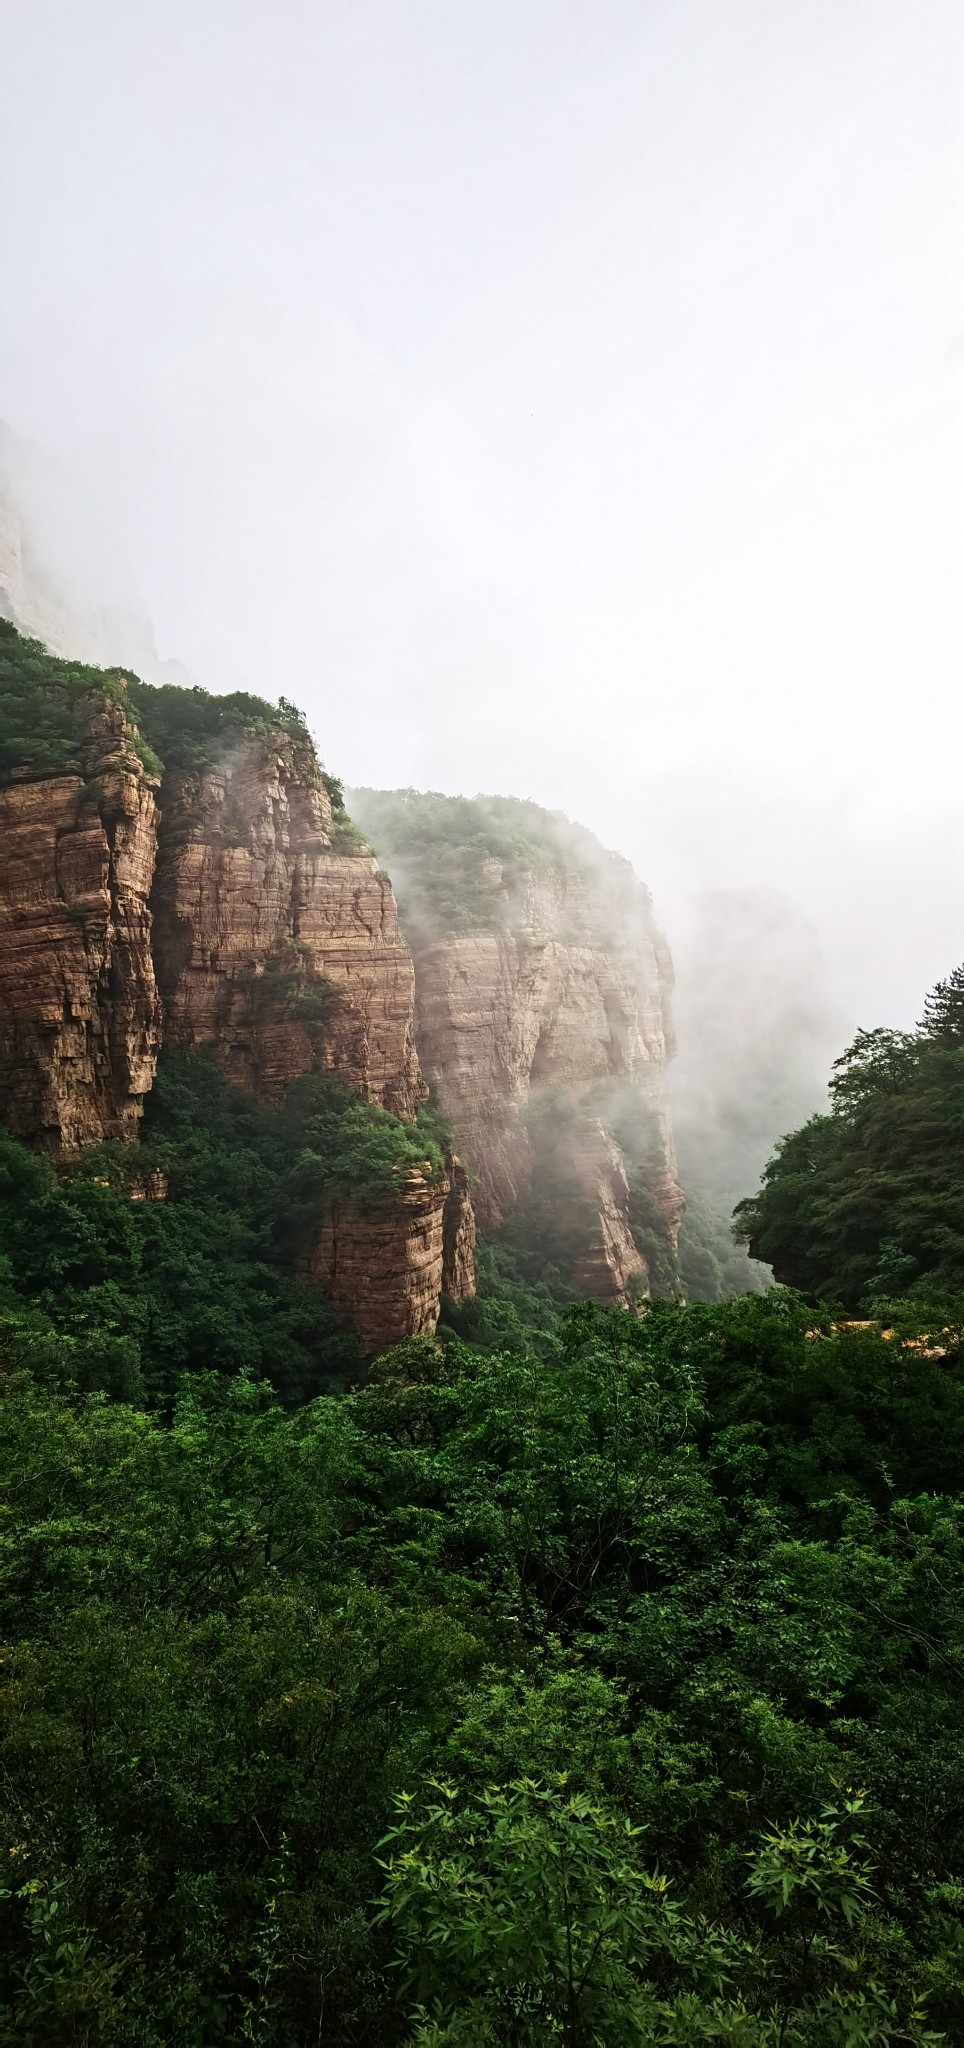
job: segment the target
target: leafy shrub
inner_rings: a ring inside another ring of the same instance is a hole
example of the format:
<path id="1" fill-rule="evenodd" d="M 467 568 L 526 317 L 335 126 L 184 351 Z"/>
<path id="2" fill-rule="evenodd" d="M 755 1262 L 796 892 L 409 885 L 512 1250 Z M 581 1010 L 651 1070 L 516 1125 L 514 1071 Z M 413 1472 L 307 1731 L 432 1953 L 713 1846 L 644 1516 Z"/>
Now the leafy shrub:
<path id="1" fill-rule="evenodd" d="M 303 715 L 283 697 L 276 706 L 264 698 L 242 691 L 213 695 L 199 686 L 150 685 L 131 675 L 127 680 L 130 700 L 140 727 L 167 770 L 199 770 L 218 767 L 223 761 L 226 753 L 242 736 L 253 736 L 268 745 L 276 741 L 279 731 L 303 749 L 313 767 L 314 756 Z"/>

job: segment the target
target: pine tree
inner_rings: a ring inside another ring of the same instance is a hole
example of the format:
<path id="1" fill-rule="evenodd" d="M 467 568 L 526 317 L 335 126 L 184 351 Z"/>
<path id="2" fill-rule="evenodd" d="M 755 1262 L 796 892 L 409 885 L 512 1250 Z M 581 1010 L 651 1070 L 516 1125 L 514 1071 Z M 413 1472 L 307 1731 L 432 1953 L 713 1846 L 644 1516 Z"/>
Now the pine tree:
<path id="1" fill-rule="evenodd" d="M 953 970 L 947 979 L 939 982 L 925 1000 L 924 1013 L 920 1028 L 932 1036 L 951 1044 L 964 1044 L 964 963 Z"/>

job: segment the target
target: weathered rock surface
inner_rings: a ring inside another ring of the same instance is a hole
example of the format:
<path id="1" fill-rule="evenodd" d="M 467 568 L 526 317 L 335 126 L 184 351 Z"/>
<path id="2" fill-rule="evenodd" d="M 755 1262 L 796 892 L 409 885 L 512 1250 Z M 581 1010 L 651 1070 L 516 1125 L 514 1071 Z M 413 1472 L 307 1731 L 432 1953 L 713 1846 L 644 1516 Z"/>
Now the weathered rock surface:
<path id="1" fill-rule="evenodd" d="M 292 1079 L 317 1067 L 335 1073 L 351 1090 L 408 1120 L 425 1097 L 414 1041 L 414 981 L 411 954 L 400 934 L 391 885 L 368 852 L 339 852 L 332 842 L 332 811 L 310 747 L 279 734 L 269 747 L 256 738 L 239 746 L 220 769 L 171 776 L 164 781 L 164 815 L 154 896 L 156 919 L 155 956 L 168 1040 L 185 1047 L 212 1046 L 232 1081 L 274 1102 Z"/>
<path id="2" fill-rule="evenodd" d="M 442 1291 L 457 1302 L 472 1298 L 476 1292 L 475 1248 L 476 1242 L 476 1220 L 467 1172 L 457 1156 L 448 1160 L 449 1186 L 443 1213 L 443 1256 L 441 1280 Z"/>
<path id="3" fill-rule="evenodd" d="M 309 1071 L 330 1071 L 357 1095 L 409 1121 L 426 1097 L 414 1038 L 414 974 L 411 953 L 400 933 L 391 885 L 368 850 L 339 850 L 330 804 L 310 744 L 278 731 L 269 746 L 256 737 L 239 744 L 220 768 L 166 777 L 155 894 L 155 955 L 168 1041 L 190 1048 L 211 1047 L 231 1079 L 269 1103 L 279 1102 L 290 1082 Z M 443 1288 L 460 1299 L 474 1293 L 474 1221 L 464 1170 L 454 1161 L 450 1178 L 440 1183 L 413 1177 L 383 1213 L 341 1202 L 324 1217 L 308 1268 L 369 1353 L 436 1328 Z"/>
<path id="4" fill-rule="evenodd" d="M 433 1334 L 438 1321 L 443 1279 L 446 1206 L 450 1190 L 449 1181 L 432 1182 L 414 1173 L 398 1191 L 390 1209 L 362 1213 L 351 1200 L 334 1204 L 325 1218 L 307 1268 L 309 1276 L 324 1289 L 368 1356 L 384 1350 L 408 1336 Z"/>
<path id="5" fill-rule="evenodd" d="M 8 1127 L 63 1157 L 106 1139 L 132 1139 L 154 1071 L 161 1020 L 151 950 L 149 897 L 156 851 L 155 791 L 132 747 L 120 708 L 95 697 L 85 706 L 76 773 L 14 781 L 0 792 L 0 1100 Z"/>
<path id="6" fill-rule="evenodd" d="M 598 1298 L 624 1303 L 646 1287 L 647 1263 L 631 1232 L 627 1178 L 619 1147 L 605 1127 L 607 1099 L 628 1093 L 644 1105 L 648 1119 L 646 1179 L 670 1256 L 674 1256 L 682 1206 L 664 1091 L 665 1064 L 672 1047 L 669 1007 L 671 971 L 665 947 L 653 924 L 647 893 L 621 861 L 597 880 L 580 872 L 534 871 L 499 928 L 465 932 L 432 941 L 412 932 L 416 969 L 418 1043 L 421 1062 L 474 1176 L 473 1203 L 482 1227 L 493 1231 L 523 1198 L 534 1200 L 545 1216 L 555 1203 L 561 1237 L 571 1236 L 574 1204 L 595 1209 L 590 1248 L 580 1257 L 578 1283 Z M 585 1105 L 585 1116 L 569 1146 L 570 1194 L 559 1192 L 559 1173 L 547 1189 L 534 1150 L 531 1109 L 554 1096 Z"/>
<path id="7" fill-rule="evenodd" d="M 364 845 L 336 823 L 311 744 L 284 731 L 243 733 L 218 771 L 172 772 L 164 781 L 161 813 L 120 704 L 94 687 L 75 709 L 76 761 L 62 774 L 15 777 L 0 793 L 0 1092 L 7 1125 L 64 1160 L 105 1139 L 132 1139 L 154 1075 L 161 1031 L 180 1047 L 211 1047 L 232 1081 L 275 1104 L 295 1077 L 328 1070 L 360 1097 L 410 1121 L 426 1095 L 414 1043 L 414 978 L 411 954 L 400 934 L 391 886 Z M 320 1222 L 315 1269 L 368 1350 L 435 1329 L 443 1287 L 460 1298 L 474 1291 L 474 1221 L 465 1173 L 455 1160 L 443 1180 L 412 1179 L 385 1214 L 334 1211 Z M 164 1199 L 157 1177 L 134 1175 L 131 1199 Z"/>
<path id="8" fill-rule="evenodd" d="M 627 1307 L 649 1291 L 649 1267 L 633 1236 L 628 1179 L 620 1148 L 600 1121 L 585 1123 L 571 1161 L 575 1187 L 595 1213 L 587 1245 L 574 1264 L 573 1285 L 587 1296 Z"/>

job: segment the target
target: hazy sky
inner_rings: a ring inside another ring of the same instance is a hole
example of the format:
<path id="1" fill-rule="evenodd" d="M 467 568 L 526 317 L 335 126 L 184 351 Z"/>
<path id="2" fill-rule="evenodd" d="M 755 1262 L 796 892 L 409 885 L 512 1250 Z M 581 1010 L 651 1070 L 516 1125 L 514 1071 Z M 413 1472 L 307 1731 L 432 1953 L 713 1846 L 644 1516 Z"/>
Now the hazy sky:
<path id="1" fill-rule="evenodd" d="M 566 809 L 633 857 L 672 932 L 690 890 L 765 882 L 816 919 L 845 1008 L 860 1022 L 911 1020 L 925 985 L 964 956 L 964 486 L 964 8 L 958 0 L 270 0 L 2 0 L 0 414 L 95 481 L 133 563 L 162 646 L 211 687 L 287 694 L 305 705 L 328 763 L 349 781 L 506 791 Z"/>

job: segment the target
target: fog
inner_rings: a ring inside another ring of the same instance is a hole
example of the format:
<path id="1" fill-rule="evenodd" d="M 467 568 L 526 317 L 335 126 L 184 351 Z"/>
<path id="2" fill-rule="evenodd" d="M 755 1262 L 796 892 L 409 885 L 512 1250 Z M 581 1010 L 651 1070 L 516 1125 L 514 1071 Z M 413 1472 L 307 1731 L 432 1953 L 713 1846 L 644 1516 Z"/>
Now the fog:
<path id="1" fill-rule="evenodd" d="M 680 961 L 682 1018 L 700 1015 L 699 899 L 738 904 L 763 888 L 801 939 L 790 981 L 823 961 L 821 1052 L 855 1024 L 912 1022 L 926 987 L 964 956 L 961 621 L 964 323 L 964 14 L 956 0 L 492 0 L 202 0 L 150 10 L 112 0 L 8 0 L 3 10 L 0 415 L 74 479 L 75 523 L 54 522 L 59 567 L 73 588 L 150 617 L 160 649 L 211 688 L 288 694 L 305 707 L 328 765 L 350 783 L 525 795 L 582 821 L 636 864 Z M 715 984 L 740 1028 L 732 974 Z M 130 564 L 105 598 L 105 561 Z"/>
<path id="2" fill-rule="evenodd" d="M 816 930 L 781 896 L 760 886 L 739 891 L 709 890 L 693 901 L 676 941 L 677 982 L 675 1009 L 679 1053 L 669 1075 L 673 1120 L 684 1186 L 698 1186 L 716 1213 L 726 1216 L 740 1198 L 754 1190 L 777 1135 L 797 1128 L 815 1110 L 825 1106 L 831 1064 L 848 1032 L 848 1020 L 838 1007 Z"/>

